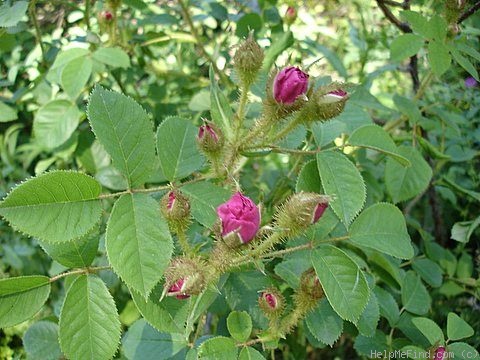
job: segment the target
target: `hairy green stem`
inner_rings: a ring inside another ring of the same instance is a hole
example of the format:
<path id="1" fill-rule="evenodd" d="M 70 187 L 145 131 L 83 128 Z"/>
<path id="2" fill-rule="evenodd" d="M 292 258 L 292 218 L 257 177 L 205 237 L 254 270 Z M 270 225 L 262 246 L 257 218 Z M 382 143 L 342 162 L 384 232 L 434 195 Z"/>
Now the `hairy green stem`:
<path id="1" fill-rule="evenodd" d="M 112 266 L 100 266 L 96 267 L 89 267 L 78 269 L 68 271 L 57 275 L 50 278 L 49 282 L 51 283 L 67 276 L 78 274 L 87 274 L 94 273 L 98 272 L 102 270 L 110 270 Z"/>

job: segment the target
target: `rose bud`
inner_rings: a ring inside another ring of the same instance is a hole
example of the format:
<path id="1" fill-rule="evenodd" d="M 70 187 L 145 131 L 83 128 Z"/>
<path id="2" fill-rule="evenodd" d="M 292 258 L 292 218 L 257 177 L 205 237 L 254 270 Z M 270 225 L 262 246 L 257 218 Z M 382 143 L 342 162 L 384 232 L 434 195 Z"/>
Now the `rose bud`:
<path id="1" fill-rule="evenodd" d="M 163 197 L 161 201 L 161 210 L 169 225 L 172 232 L 178 233 L 178 231 L 186 229 L 190 223 L 190 204 L 188 198 L 181 193 L 177 190 L 172 190 Z"/>
<path id="2" fill-rule="evenodd" d="M 252 31 L 248 37 L 237 49 L 233 58 L 233 64 L 243 84 L 249 86 L 254 82 L 257 74 L 262 66 L 264 58 L 264 53 L 262 49 L 254 39 Z"/>
<path id="3" fill-rule="evenodd" d="M 259 229 L 260 223 L 260 211 L 256 204 L 249 198 L 237 192 L 225 203 L 221 205 L 217 208 L 217 213 L 221 221 L 222 231 L 221 233 L 224 238 L 231 235 L 236 235 L 243 244 L 247 243 L 254 239 Z"/>
<path id="4" fill-rule="evenodd" d="M 305 313 L 311 310 L 316 306 L 318 302 L 324 295 L 323 288 L 313 268 L 310 268 L 303 273 L 300 278 L 300 285 L 294 297 L 295 302 L 297 307 Z"/>
<path id="5" fill-rule="evenodd" d="M 223 135 L 220 129 L 214 124 L 205 120 L 203 125 L 199 127 L 199 130 L 197 138 L 197 142 L 200 149 L 207 154 L 218 154 L 221 150 L 224 144 L 224 140 Z"/>
<path id="6" fill-rule="evenodd" d="M 283 296 L 277 289 L 273 288 L 268 289 L 264 290 L 258 300 L 259 306 L 267 317 L 271 318 L 278 317 L 283 312 L 285 305 L 285 300 Z"/>
<path id="7" fill-rule="evenodd" d="M 183 279 L 178 279 L 175 283 L 168 288 L 167 295 L 170 296 L 176 296 L 177 299 L 186 299 L 190 297 L 191 296 L 185 293 L 186 285 L 186 281 Z"/>
<path id="8" fill-rule="evenodd" d="M 439 346 L 435 351 L 435 353 L 434 360 L 443 360 L 444 358 L 445 352 L 445 348 L 443 346 Z"/>
<path id="9" fill-rule="evenodd" d="M 329 201 L 331 201 L 331 197 L 326 195 L 321 195 L 316 193 L 306 192 L 303 191 L 290 197 L 282 207 L 277 211 L 276 218 L 276 225 L 280 228 L 286 230 L 286 237 L 294 237 L 301 234 L 307 227 L 319 221 L 328 206 Z"/>
<path id="10" fill-rule="evenodd" d="M 321 118 L 325 120 L 338 116 L 343 110 L 345 106 L 346 101 L 348 100 L 349 96 L 347 92 L 341 89 L 337 89 L 320 96 L 317 104 L 318 108 L 317 111 Z"/>
<path id="11" fill-rule="evenodd" d="M 103 11 L 102 14 L 103 19 L 108 22 L 112 20 L 113 19 L 113 15 L 110 11 L 106 10 L 108 11 Z"/>
<path id="12" fill-rule="evenodd" d="M 309 75 L 296 67 L 290 66 L 281 70 L 275 77 L 273 85 L 273 94 L 276 101 L 283 104 L 293 104 L 298 98 L 306 93 L 308 89 Z"/>
<path id="13" fill-rule="evenodd" d="M 289 6 L 286 11 L 284 17 L 285 22 L 289 25 L 290 25 L 296 20 L 297 16 L 297 11 L 294 7 L 290 6 Z"/>

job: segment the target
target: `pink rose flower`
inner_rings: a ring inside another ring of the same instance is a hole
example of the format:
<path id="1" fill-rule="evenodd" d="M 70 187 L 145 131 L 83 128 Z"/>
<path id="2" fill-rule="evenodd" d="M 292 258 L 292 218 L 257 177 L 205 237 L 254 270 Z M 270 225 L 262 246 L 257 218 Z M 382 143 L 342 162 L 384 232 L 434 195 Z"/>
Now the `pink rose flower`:
<path id="1" fill-rule="evenodd" d="M 321 218 L 328 206 L 328 203 L 319 203 L 316 207 L 314 212 L 312 220 L 312 224 L 315 224 Z"/>
<path id="2" fill-rule="evenodd" d="M 249 198 L 237 192 L 225 203 L 221 205 L 217 208 L 217 212 L 222 224 L 222 237 L 235 232 L 238 234 L 242 243 L 247 243 L 253 239 L 259 230 L 260 222 L 260 211 L 256 204 Z"/>
<path id="3" fill-rule="evenodd" d="M 296 67 L 290 66 L 281 70 L 276 76 L 274 80 L 273 89 L 274 97 L 277 102 L 287 104 L 293 104 L 297 98 L 307 92 L 309 75 Z"/>
<path id="4" fill-rule="evenodd" d="M 172 285 L 170 287 L 167 292 L 169 296 L 176 296 L 177 299 L 186 299 L 190 297 L 191 296 L 187 294 L 183 291 L 185 291 L 186 283 L 184 279 L 179 279 Z"/>

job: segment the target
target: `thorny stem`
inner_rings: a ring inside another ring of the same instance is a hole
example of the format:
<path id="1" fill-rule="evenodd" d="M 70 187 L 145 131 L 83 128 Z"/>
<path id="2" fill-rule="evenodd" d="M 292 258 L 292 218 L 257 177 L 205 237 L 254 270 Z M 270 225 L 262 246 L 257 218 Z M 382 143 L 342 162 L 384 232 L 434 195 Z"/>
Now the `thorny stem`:
<path id="1" fill-rule="evenodd" d="M 110 270 L 112 266 L 99 266 L 97 267 L 89 267 L 78 269 L 68 271 L 57 275 L 50 278 L 49 282 L 51 283 L 56 281 L 67 276 L 78 274 L 87 274 L 94 273 L 98 272 L 102 270 Z"/>
<path id="2" fill-rule="evenodd" d="M 183 229 L 177 229 L 177 238 L 181 248 L 182 248 L 182 251 L 186 254 L 190 254 L 192 253 L 192 249 L 188 241 L 186 234 L 185 229 L 181 228 Z"/>
<path id="3" fill-rule="evenodd" d="M 98 196 L 98 199 L 102 199 L 113 198 L 126 194 L 139 193 L 151 193 L 163 191 L 171 188 L 171 185 L 163 185 L 161 186 L 143 189 L 131 189 L 123 191 L 107 194 L 102 194 Z M 204 177 L 202 176 L 182 183 L 177 186 L 177 187 L 181 187 L 186 185 L 191 184 L 205 180 L 209 179 L 210 178 L 206 176 Z"/>

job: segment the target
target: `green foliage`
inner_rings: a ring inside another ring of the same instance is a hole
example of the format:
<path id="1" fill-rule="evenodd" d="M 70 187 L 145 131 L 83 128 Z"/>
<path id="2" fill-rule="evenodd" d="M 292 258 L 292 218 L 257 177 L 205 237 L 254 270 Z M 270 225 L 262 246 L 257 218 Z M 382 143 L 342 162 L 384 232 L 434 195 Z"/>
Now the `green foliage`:
<path id="1" fill-rule="evenodd" d="M 148 297 L 149 293 L 162 277 L 163 273 L 169 262 L 173 249 L 173 244 L 166 222 L 161 216 L 158 203 L 146 194 L 126 194 L 119 198 L 113 207 L 111 215 L 107 225 L 106 236 L 106 248 L 109 260 L 114 270 L 128 286 L 140 292 L 144 297 Z"/>
<path id="2" fill-rule="evenodd" d="M 166 118 L 158 128 L 157 133 L 157 149 L 160 162 L 160 166 L 165 177 L 171 181 L 182 179 L 191 174 L 201 166 L 203 161 L 203 157 L 197 148 L 196 139 L 198 129 L 186 120 L 178 117 Z"/>
<path id="3" fill-rule="evenodd" d="M 198 359 L 207 360 L 233 360 L 237 359 L 238 350 L 233 339 L 228 338 L 224 337 L 216 337 L 207 340 L 200 345 L 198 352 Z"/>
<path id="4" fill-rule="evenodd" d="M 59 322 L 59 334 L 61 349 L 70 359 L 107 359 L 112 358 L 117 349 L 120 338 L 120 324 L 115 303 L 103 281 L 94 275 L 81 275 L 72 283 L 67 292 L 61 311 Z"/>
<path id="5" fill-rule="evenodd" d="M 0 328 L 8 327 L 19 324 L 24 321 L 31 318 L 39 311 L 46 301 L 50 293 L 50 287 L 49 278 L 44 276 L 22 276 L 24 277 L 0 279 Z"/>
<path id="6" fill-rule="evenodd" d="M 39 321 L 30 326 L 24 335 L 23 339 L 24 346 L 29 358 L 37 360 L 56 360 L 62 355 L 58 340 L 58 325 L 49 321 Z"/>
<path id="7" fill-rule="evenodd" d="M 6 218 L 15 228 L 31 236 L 35 236 L 45 241 L 54 243 L 65 242 L 79 238 L 88 232 L 98 221 L 101 214 L 101 204 L 98 198 L 101 191 L 100 185 L 92 178 L 84 174 L 70 171 L 55 171 L 28 180 L 12 190 L 0 204 L 0 214 Z"/>
<path id="8" fill-rule="evenodd" d="M 148 180 L 152 172 L 155 158 L 154 138 L 152 130 L 152 124 L 146 112 L 132 99 L 111 91 L 105 90 L 101 86 L 97 86 L 92 93 L 88 106 L 88 113 L 90 124 L 97 138 L 111 157 L 114 165 L 126 178 L 129 187 L 135 187 L 141 185 Z"/>
<path id="9" fill-rule="evenodd" d="M 347 157 L 341 153 L 332 151 L 333 152 L 322 152 L 317 155 L 317 164 L 322 186 L 325 192 L 335 197 L 334 201 L 332 202 L 331 207 L 343 223 L 348 227 L 351 222 L 364 206 L 366 194 L 365 185 L 360 173 L 353 163 Z"/>
<path id="10" fill-rule="evenodd" d="M 236 311 L 230 313 L 227 319 L 227 326 L 230 333 L 234 339 L 240 342 L 245 342 L 250 336 L 252 329 L 252 321 L 250 315 L 244 311 L 242 312 Z"/>
<path id="11" fill-rule="evenodd" d="M 355 262 L 343 251 L 331 245 L 322 245 L 312 253 L 311 260 L 329 303 L 335 311 L 341 318 L 356 323 L 364 310 L 367 304 L 370 293 L 364 274 Z"/>
<path id="12" fill-rule="evenodd" d="M 343 321 L 332 308 L 326 299 L 322 299 L 317 307 L 306 316 L 306 323 L 313 336 L 320 341 L 328 345 L 332 346 L 342 333 L 343 329 Z"/>

